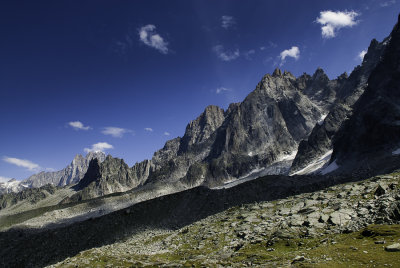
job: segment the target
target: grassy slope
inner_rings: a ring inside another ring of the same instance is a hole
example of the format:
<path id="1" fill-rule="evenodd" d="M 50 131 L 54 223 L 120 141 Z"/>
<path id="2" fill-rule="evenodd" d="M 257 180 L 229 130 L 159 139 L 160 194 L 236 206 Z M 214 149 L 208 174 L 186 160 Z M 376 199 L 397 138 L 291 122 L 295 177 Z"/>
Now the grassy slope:
<path id="1" fill-rule="evenodd" d="M 357 232 L 347 234 L 339 233 L 327 233 L 320 229 L 318 234 L 311 237 L 300 234 L 291 239 L 280 239 L 272 243 L 270 239 L 269 230 L 263 236 L 263 230 L 257 230 L 267 218 L 261 216 L 268 211 L 273 211 L 279 208 L 279 200 L 277 201 L 260 203 L 231 208 L 225 211 L 209 217 L 176 231 L 154 230 L 143 232 L 118 243 L 84 251 L 57 264 L 63 267 L 100 267 L 113 266 L 120 267 L 143 266 L 149 267 L 166 266 L 217 266 L 221 265 L 240 266 L 250 265 L 263 266 L 290 266 L 295 256 L 304 256 L 306 260 L 293 264 L 300 267 L 400 267 L 400 252 L 386 252 L 383 247 L 400 241 L 400 225 L 371 225 Z M 237 228 L 245 221 L 241 215 L 249 214 L 258 216 L 255 222 L 249 223 L 250 229 L 250 237 L 256 231 L 264 239 L 258 239 L 239 245 L 231 242 L 237 240 L 238 235 Z M 349 184 L 327 189 L 327 191 L 336 194 Z M 394 173 L 392 181 L 398 181 L 400 174 Z M 349 203 L 357 202 L 357 197 L 351 195 Z M 364 230 L 369 230 L 370 236 L 363 235 Z M 375 244 L 375 241 L 381 241 L 385 240 L 385 244 Z M 375 198 L 371 194 L 360 198 Z M 374 181 L 374 178 L 366 181 Z"/>

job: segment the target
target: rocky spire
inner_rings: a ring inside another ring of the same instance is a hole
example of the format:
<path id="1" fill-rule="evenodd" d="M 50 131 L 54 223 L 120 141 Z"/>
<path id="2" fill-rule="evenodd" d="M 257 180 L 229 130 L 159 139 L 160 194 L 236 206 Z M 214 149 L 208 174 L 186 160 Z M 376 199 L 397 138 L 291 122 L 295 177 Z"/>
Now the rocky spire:
<path id="1" fill-rule="evenodd" d="M 273 77 L 282 76 L 282 71 L 278 68 L 276 68 L 273 73 L 272 75 Z"/>
<path id="2" fill-rule="evenodd" d="M 211 105 L 206 107 L 203 113 L 199 117 L 192 121 L 187 125 L 185 133 L 182 138 L 179 150 L 179 153 L 183 153 L 187 151 L 189 146 L 194 144 L 198 144 L 204 141 L 209 138 L 212 133 L 222 124 L 225 118 L 224 111 L 223 109 L 215 105 Z"/>

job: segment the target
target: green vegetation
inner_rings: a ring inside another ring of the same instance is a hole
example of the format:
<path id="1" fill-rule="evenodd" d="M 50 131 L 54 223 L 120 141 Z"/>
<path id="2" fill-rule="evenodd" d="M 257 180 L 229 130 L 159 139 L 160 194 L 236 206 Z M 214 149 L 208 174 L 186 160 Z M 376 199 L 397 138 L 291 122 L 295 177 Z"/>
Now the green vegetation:
<path id="1" fill-rule="evenodd" d="M 94 249 L 86 251 L 63 262 L 61 266 L 94 267 L 155 267 L 161 265 L 173 266 L 178 264 L 187 267 L 198 267 L 224 265 L 241 266 L 245 264 L 274 266 L 289 265 L 296 256 L 304 256 L 305 260 L 293 263 L 297 267 L 400 267 L 400 252 L 386 252 L 383 247 L 400 241 L 400 225 L 371 225 L 358 232 L 347 234 L 326 235 L 316 238 L 300 238 L 288 240 L 280 240 L 272 245 L 267 245 L 267 241 L 251 244 L 247 244 L 232 254 L 219 254 L 222 248 L 229 245 L 230 238 L 222 232 L 218 232 L 204 239 L 204 246 L 198 247 L 199 241 L 203 241 L 202 238 L 197 237 L 197 228 L 202 226 L 194 226 L 177 234 L 173 239 L 176 243 L 169 244 L 169 251 L 152 255 L 134 254 L 128 254 L 120 251 L 118 255 L 109 247 L 102 250 Z M 168 239 L 168 235 L 163 234 L 151 237 L 146 241 L 141 241 L 147 244 L 173 242 Z M 213 227 L 224 226 L 222 222 L 215 222 Z"/>

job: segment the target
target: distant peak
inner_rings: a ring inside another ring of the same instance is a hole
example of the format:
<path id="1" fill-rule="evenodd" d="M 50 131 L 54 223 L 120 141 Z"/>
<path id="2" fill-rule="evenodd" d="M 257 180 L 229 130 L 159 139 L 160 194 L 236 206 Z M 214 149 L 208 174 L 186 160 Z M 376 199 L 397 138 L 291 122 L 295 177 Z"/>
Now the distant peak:
<path id="1" fill-rule="evenodd" d="M 282 76 L 282 71 L 278 68 L 276 68 L 273 73 L 272 75 L 273 77 Z"/>
<path id="2" fill-rule="evenodd" d="M 340 75 L 338 77 L 339 80 L 346 79 L 348 78 L 348 76 L 347 72 L 345 72 Z"/>
<path id="3" fill-rule="evenodd" d="M 329 79 L 322 68 L 320 67 L 318 67 L 313 75 L 313 79 L 321 79 L 321 78 L 325 79 Z"/>
<path id="4" fill-rule="evenodd" d="M 318 67 L 315 72 L 314 74 L 325 73 L 324 70 L 320 67 Z"/>
<path id="5" fill-rule="evenodd" d="M 230 113 L 230 112 L 234 110 L 238 107 L 239 107 L 240 103 L 240 102 L 236 103 L 230 103 L 228 108 L 225 112 L 226 115 Z"/>
<path id="6" fill-rule="evenodd" d="M 296 79 L 294 75 L 290 72 L 285 70 L 283 74 L 283 76 L 284 76 L 291 79 Z"/>
<path id="7" fill-rule="evenodd" d="M 86 158 L 101 156 L 104 156 L 105 158 L 105 153 L 101 151 L 90 151 L 92 152 L 88 152 L 86 156 Z"/>
<path id="8" fill-rule="evenodd" d="M 80 154 L 76 154 L 74 158 L 74 160 L 81 159 L 83 159 L 83 156 Z"/>
<path id="9" fill-rule="evenodd" d="M 379 43 L 375 38 L 371 40 L 369 47 L 375 47 L 379 45 Z"/>
<path id="10" fill-rule="evenodd" d="M 223 109 L 218 106 L 214 105 L 209 105 L 205 108 L 205 112 L 208 111 L 213 111 Z"/>

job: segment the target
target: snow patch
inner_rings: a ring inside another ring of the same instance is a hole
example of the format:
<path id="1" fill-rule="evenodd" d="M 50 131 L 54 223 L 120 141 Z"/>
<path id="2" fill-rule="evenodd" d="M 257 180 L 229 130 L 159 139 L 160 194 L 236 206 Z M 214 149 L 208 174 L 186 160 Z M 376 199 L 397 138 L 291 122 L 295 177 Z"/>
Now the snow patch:
<path id="1" fill-rule="evenodd" d="M 318 171 L 323 168 L 324 165 L 329 161 L 333 151 L 331 150 L 329 150 L 323 155 L 319 158 L 310 163 L 309 165 L 298 171 L 294 173 L 290 174 L 291 176 L 296 175 L 304 175 L 314 173 Z"/>
<path id="2" fill-rule="evenodd" d="M 249 156 L 251 157 L 253 154 L 253 152 L 249 152 L 248 155 Z"/>
<path id="3" fill-rule="evenodd" d="M 278 158 L 276 162 L 274 163 L 281 161 L 295 160 L 294 159 L 297 153 L 297 151 L 298 150 L 294 151 L 289 154 L 284 154 L 283 156 L 279 157 Z"/>
<path id="4" fill-rule="evenodd" d="M 317 125 L 322 125 L 325 119 L 328 114 L 322 114 L 320 118 L 317 123 L 319 124 Z"/>
<path id="5" fill-rule="evenodd" d="M 321 171 L 321 174 L 324 175 L 334 171 L 335 170 L 339 167 L 336 163 L 336 160 L 333 162 Z"/>
<path id="6" fill-rule="evenodd" d="M 288 154 L 285 154 L 277 158 L 277 160 L 266 167 L 258 167 L 252 170 L 247 174 L 237 179 L 235 178 L 224 183 L 223 185 L 212 188 L 213 189 L 225 189 L 230 188 L 248 181 L 250 181 L 266 175 L 286 174 L 289 170 L 292 162 L 296 155 L 297 151 L 294 151 Z"/>
<path id="7" fill-rule="evenodd" d="M 399 148 L 391 153 L 393 154 L 391 155 L 399 155 L 400 153 L 400 148 Z"/>

